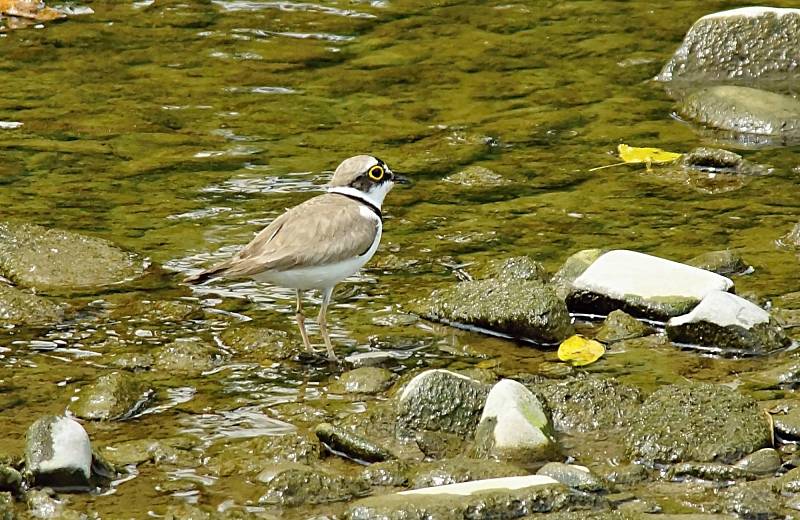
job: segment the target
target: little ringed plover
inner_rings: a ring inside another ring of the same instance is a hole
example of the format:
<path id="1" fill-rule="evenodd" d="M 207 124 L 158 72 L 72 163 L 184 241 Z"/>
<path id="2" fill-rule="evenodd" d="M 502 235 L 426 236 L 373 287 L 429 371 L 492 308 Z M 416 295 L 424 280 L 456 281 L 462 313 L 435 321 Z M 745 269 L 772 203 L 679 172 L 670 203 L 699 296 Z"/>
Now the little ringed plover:
<path id="1" fill-rule="evenodd" d="M 336 360 L 327 328 L 326 313 L 335 284 L 355 273 L 373 256 L 379 245 L 383 227 L 381 208 L 384 199 L 395 183 L 408 183 L 406 179 L 396 174 L 380 159 L 367 155 L 358 155 L 345 160 L 337 167 L 325 193 L 310 199 L 286 211 L 255 236 L 253 240 L 230 259 L 187 278 L 188 283 L 200 284 L 215 278 L 249 278 L 296 290 L 296 318 L 305 347 L 309 352 L 313 352 L 305 327 L 302 300 L 305 291 L 316 288 L 322 292 L 322 302 L 318 318 L 319 327 L 326 346 L 329 359 Z"/>

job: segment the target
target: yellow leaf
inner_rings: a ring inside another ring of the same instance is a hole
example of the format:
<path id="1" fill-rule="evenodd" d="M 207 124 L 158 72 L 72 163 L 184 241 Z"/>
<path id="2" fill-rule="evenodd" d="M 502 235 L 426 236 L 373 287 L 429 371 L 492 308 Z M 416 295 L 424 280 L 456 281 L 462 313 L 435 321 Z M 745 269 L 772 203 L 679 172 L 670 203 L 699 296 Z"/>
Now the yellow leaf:
<path id="1" fill-rule="evenodd" d="M 621 143 L 618 147 L 618 153 L 621 160 L 628 164 L 639 164 L 643 163 L 649 166 L 655 164 L 673 162 L 682 156 L 682 154 L 667 151 L 657 148 L 646 148 L 632 147 Z"/>
<path id="2" fill-rule="evenodd" d="M 567 362 L 575 366 L 582 366 L 590 364 L 598 360 L 605 353 L 605 349 L 603 345 L 597 341 L 584 338 L 578 335 L 574 335 L 561 343 L 558 350 L 558 358 L 562 361 Z"/>

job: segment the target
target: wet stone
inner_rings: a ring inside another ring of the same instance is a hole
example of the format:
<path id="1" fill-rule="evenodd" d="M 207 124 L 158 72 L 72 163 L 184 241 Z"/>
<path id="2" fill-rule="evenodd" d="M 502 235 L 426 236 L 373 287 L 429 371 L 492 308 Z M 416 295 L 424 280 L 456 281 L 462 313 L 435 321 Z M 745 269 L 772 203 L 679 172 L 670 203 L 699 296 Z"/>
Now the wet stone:
<path id="1" fill-rule="evenodd" d="M 764 354 L 788 346 L 790 342 L 780 325 L 765 311 L 756 305 L 738 296 L 722 291 L 713 291 L 705 296 L 698 306 L 687 314 L 670 319 L 666 325 L 666 332 L 671 341 L 693 344 L 729 352 L 752 354 Z"/>
<path id="2" fill-rule="evenodd" d="M 758 477 L 757 475 L 739 467 L 719 463 L 697 462 L 687 462 L 674 465 L 667 472 L 667 478 L 673 480 L 682 480 L 688 477 L 692 477 L 703 480 L 722 482 L 729 481 L 752 480 Z"/>
<path id="3" fill-rule="evenodd" d="M 437 431 L 422 430 L 414 433 L 414 440 L 422 453 L 427 457 L 434 460 L 439 460 L 447 458 L 451 458 L 462 454 L 464 450 L 465 439 L 460 435 Z"/>
<path id="4" fill-rule="evenodd" d="M 685 117 L 696 121 L 706 126 L 723 130 L 746 134 L 787 136 L 796 139 L 800 130 L 800 102 L 793 97 L 748 87 L 727 85 L 710 87 L 692 91 L 680 101 L 678 110 Z"/>
<path id="5" fill-rule="evenodd" d="M 488 386 L 469 378 L 449 371 L 436 369 L 423 372 L 408 382 L 399 395 L 396 402 L 398 427 L 402 433 L 411 434 L 417 430 L 443 431 L 468 436 L 472 435 L 479 420 L 489 390 Z"/>
<path id="6" fill-rule="evenodd" d="M 773 489 L 774 479 L 763 479 L 751 482 L 738 483 L 722 491 L 719 495 L 726 512 L 734 513 L 745 519 L 772 520 L 781 520 L 785 518 L 785 512 L 783 508 L 782 499 Z"/>
<path id="7" fill-rule="evenodd" d="M 634 316 L 661 320 L 687 313 L 709 292 L 717 290 L 726 291 L 734 286 L 729 279 L 707 271 L 654 256 L 627 250 L 615 250 L 603 254 L 574 281 L 567 301 L 570 311 L 593 314 L 607 314 L 618 308 Z"/>
<path id="8" fill-rule="evenodd" d="M 695 171 L 717 175 L 719 174 L 751 176 L 764 175 L 770 172 L 769 168 L 746 160 L 740 155 L 724 149 L 699 147 L 681 157 L 680 164 L 685 170 Z M 689 265 L 708 270 L 724 276 L 732 274 L 741 274 L 750 268 L 737 253 L 729 250 L 723 250 L 702 254 L 686 262 Z"/>
<path id="9" fill-rule="evenodd" d="M 7 491 L 16 494 L 20 492 L 22 484 L 22 477 L 21 473 L 11 466 L 3 464 L 0 464 L 0 491 L 5 492 Z"/>
<path id="10" fill-rule="evenodd" d="M 569 257 L 551 279 L 551 283 L 556 287 L 556 292 L 560 298 L 566 299 L 569 294 L 572 290 L 572 284 L 587 268 L 606 252 L 606 250 L 600 249 L 580 250 Z"/>
<path id="11" fill-rule="evenodd" d="M 14 499 L 11 493 L 2 491 L 0 491 L 0 520 L 15 520 L 16 516 L 14 505 Z"/>
<path id="12" fill-rule="evenodd" d="M 544 344 L 551 344 L 561 341 L 573 333 L 570 317 L 564 302 L 550 285 L 534 280 L 522 280 L 506 278 L 493 278 L 458 283 L 451 287 L 434 291 L 425 301 L 417 302 L 415 311 L 425 318 L 450 325 L 473 326 Z"/>
<path id="13" fill-rule="evenodd" d="M 549 462 L 543 466 L 537 471 L 537 475 L 547 476 L 571 488 L 586 492 L 603 492 L 608 490 L 608 486 L 601 478 L 594 474 L 587 467 L 556 462 Z"/>
<path id="14" fill-rule="evenodd" d="M 779 483 L 781 491 L 786 494 L 795 494 L 800 493 L 800 468 L 793 468 L 780 478 Z"/>
<path id="15" fill-rule="evenodd" d="M 545 460 L 559 452 L 546 411 L 537 397 L 521 383 L 508 379 L 503 379 L 492 387 L 488 395 L 475 435 L 475 444 L 481 456 L 510 460 L 523 460 L 527 462 L 535 460 Z"/>
<path id="16" fill-rule="evenodd" d="M 739 253 L 731 250 L 722 250 L 720 251 L 713 251 L 696 256 L 686 262 L 687 265 L 710 271 L 723 276 L 727 276 L 746 273 L 753 268 L 745 262 Z"/>
<path id="17" fill-rule="evenodd" d="M 508 462 L 494 460 L 476 459 L 461 457 L 428 463 L 420 464 L 410 479 L 411 488 L 417 489 L 478 480 L 528 475 L 528 471 L 518 466 Z"/>
<path id="18" fill-rule="evenodd" d="M 623 340 L 641 337 L 651 333 L 653 329 L 626 313 L 620 310 L 615 310 L 610 313 L 597 332 L 594 339 L 604 343 L 611 343 Z"/>
<path id="19" fill-rule="evenodd" d="M 792 407 L 785 413 L 772 415 L 775 432 L 782 438 L 788 440 L 800 440 L 800 407 Z"/>
<path id="20" fill-rule="evenodd" d="M 772 475 L 776 473 L 782 465 L 782 460 L 778 451 L 772 448 L 764 448 L 742 458 L 733 465 L 756 475 Z"/>
<path id="21" fill-rule="evenodd" d="M 87 520 L 88 516 L 68 508 L 66 500 L 51 495 L 53 490 L 43 489 L 41 490 L 33 489 L 26 492 L 25 499 L 29 514 L 34 518 L 48 520 Z"/>
<path id="22" fill-rule="evenodd" d="M 748 374 L 742 378 L 747 389 L 772 389 L 786 387 L 792 387 L 800 383 L 800 360 L 790 359 L 790 360 L 778 363 L 771 368 L 764 370 Z"/>
<path id="23" fill-rule="evenodd" d="M 673 81 L 706 83 L 712 81 L 758 83 L 795 77 L 798 69 L 797 50 L 800 43 L 800 11 L 793 9 L 783 9 L 758 6 L 722 11 L 705 16 L 696 21 L 689 30 L 680 46 L 655 79 L 659 81 Z M 749 42 L 746 46 L 741 42 Z"/>
<path id="24" fill-rule="evenodd" d="M 359 477 L 350 477 L 333 473 L 322 469 L 318 466 L 314 468 L 296 463 L 282 463 L 264 470 L 258 475 L 257 480 L 265 485 L 266 489 L 263 495 L 259 499 L 260 505 L 296 506 L 304 504 L 317 504 L 343 501 L 364 496 L 369 493 L 369 484 Z"/>
<path id="25" fill-rule="evenodd" d="M 510 181 L 499 174 L 485 167 L 474 165 L 466 168 L 454 174 L 447 176 L 442 181 L 469 187 L 486 188 L 508 184 Z"/>
<path id="26" fill-rule="evenodd" d="M 257 326 L 251 323 L 230 325 L 220 336 L 222 343 L 238 354 L 253 354 L 267 359 L 282 360 L 290 358 L 300 352 L 291 340 L 286 332 Z"/>
<path id="27" fill-rule="evenodd" d="M 536 280 L 542 282 L 548 282 L 549 276 L 543 265 L 539 262 L 527 256 L 520 256 L 503 259 L 494 259 L 476 269 L 473 277 L 476 279 L 504 278 L 522 280 Z"/>
<path id="28" fill-rule="evenodd" d="M 125 372 L 113 372 L 100 377 L 96 382 L 82 388 L 77 395 L 77 399 L 70 404 L 70 409 L 74 415 L 82 419 L 97 420 L 122 420 L 132 417 L 146 407 L 153 397 L 154 391 L 140 381 L 132 374 Z"/>
<path id="29" fill-rule="evenodd" d="M 45 416 L 33 423 L 26 434 L 25 462 L 26 471 L 35 485 L 57 488 L 83 488 L 88 487 L 91 474 L 92 452 L 88 434 L 78 422 L 63 416 Z"/>
<path id="30" fill-rule="evenodd" d="M 148 353 L 131 352 L 117 354 L 113 357 L 110 363 L 114 367 L 134 372 L 148 370 L 152 367 L 155 361 L 152 355 Z"/>
<path id="31" fill-rule="evenodd" d="M 382 367 L 396 365 L 398 360 L 408 356 L 403 355 L 399 355 L 395 352 L 391 351 L 373 351 L 351 354 L 344 358 L 345 362 L 354 368 L 371 367 Z"/>
<path id="32" fill-rule="evenodd" d="M 374 486 L 397 487 L 405 487 L 409 481 L 409 475 L 412 471 L 412 464 L 406 461 L 396 459 L 383 462 L 375 463 L 369 465 L 365 467 L 361 474 L 362 478 Z"/>
<path id="33" fill-rule="evenodd" d="M 192 466 L 197 458 L 191 455 L 190 450 L 194 444 L 183 438 L 174 438 L 161 440 L 139 439 L 119 443 L 103 448 L 102 453 L 108 461 L 115 465 L 120 466 L 150 462 L 157 464 L 164 464 Z"/>
<path id="34" fill-rule="evenodd" d="M 142 274 L 144 263 L 134 255 L 121 250 L 108 241 L 67 231 L 48 229 L 35 225 L 4 222 L 0 224 L 0 274 L 21 286 L 35 289 L 40 293 L 57 292 L 89 291 L 135 278 Z"/>
<path id="35" fill-rule="evenodd" d="M 621 383 L 614 379 L 586 378 L 578 378 L 560 382 L 549 381 L 528 385 L 534 393 L 543 396 L 551 413 L 554 427 L 559 431 L 570 431 L 587 432 L 620 428 L 630 424 L 642 402 L 642 398 L 638 389 Z"/>
<path id="36" fill-rule="evenodd" d="M 396 458 L 396 456 L 388 450 L 368 439 L 328 423 L 320 423 L 314 430 L 315 436 L 335 453 L 340 453 L 347 457 L 360 461 L 371 462 L 380 462 Z"/>
<path id="37" fill-rule="evenodd" d="M 316 465 L 320 458 L 320 443 L 315 439 L 295 434 L 288 434 L 280 436 L 261 436 L 214 446 L 209 450 L 210 454 L 207 466 L 214 475 L 221 477 L 239 474 L 254 475 L 265 469 L 284 462 L 294 462 L 310 465 Z"/>
<path id="38" fill-rule="evenodd" d="M 609 482 L 620 485 L 631 485 L 646 480 L 648 476 L 647 469 L 642 464 L 631 463 L 611 467 L 601 475 L 602 477 Z"/>
<path id="39" fill-rule="evenodd" d="M 65 311 L 59 306 L 42 297 L 0 283 L 0 325 L 24 325 L 35 326 L 56 323 L 62 320 Z"/>
<path id="40" fill-rule="evenodd" d="M 330 392 L 343 394 L 350 393 L 375 394 L 386 390 L 391 384 L 395 377 L 393 373 L 384 368 L 374 367 L 363 367 L 342 373 L 338 380 L 334 381 L 329 388 Z"/>
<path id="41" fill-rule="evenodd" d="M 662 386 L 650 395 L 639 409 L 626 437 L 628 452 L 631 457 L 651 463 L 673 463 L 686 461 L 730 463 L 770 444 L 771 428 L 759 406 L 753 399 L 743 396 L 727 386 L 703 383 Z"/>
<path id="42" fill-rule="evenodd" d="M 193 338 L 181 338 L 167 345 L 157 348 L 154 353 L 154 369 L 168 373 L 173 372 L 198 374 L 214 367 L 219 359 L 216 350 L 199 339 Z"/>

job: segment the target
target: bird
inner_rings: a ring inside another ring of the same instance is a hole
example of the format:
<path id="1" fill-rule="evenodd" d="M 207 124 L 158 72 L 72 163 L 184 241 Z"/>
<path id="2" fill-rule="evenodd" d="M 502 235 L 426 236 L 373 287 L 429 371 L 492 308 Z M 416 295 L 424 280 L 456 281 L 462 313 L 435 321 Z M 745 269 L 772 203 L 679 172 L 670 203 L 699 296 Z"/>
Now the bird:
<path id="1" fill-rule="evenodd" d="M 229 279 L 248 278 L 295 290 L 296 300 L 295 316 L 306 351 L 314 353 L 305 325 L 303 298 L 306 291 L 315 289 L 321 291 L 322 301 L 317 320 L 329 360 L 337 361 L 328 331 L 326 314 L 335 286 L 344 279 L 354 274 L 372 258 L 378 248 L 383 230 L 382 205 L 385 197 L 395 184 L 407 184 L 409 180 L 393 172 L 384 161 L 371 155 L 357 155 L 340 162 L 326 188 L 326 192 L 288 209 L 257 234 L 253 239 L 231 258 L 185 279 L 188 284 L 201 284 L 217 278 Z"/>

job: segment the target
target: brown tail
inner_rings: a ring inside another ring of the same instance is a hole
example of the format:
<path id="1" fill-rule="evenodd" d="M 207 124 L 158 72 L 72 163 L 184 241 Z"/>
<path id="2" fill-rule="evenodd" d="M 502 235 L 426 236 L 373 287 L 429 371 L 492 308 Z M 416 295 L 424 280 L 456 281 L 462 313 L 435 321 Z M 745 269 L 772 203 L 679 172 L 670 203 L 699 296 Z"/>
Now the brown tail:
<path id="1" fill-rule="evenodd" d="M 221 276 L 226 267 L 224 266 L 217 266 L 207 269 L 189 277 L 185 278 L 184 282 L 188 284 L 199 285 L 208 282 L 208 281 Z"/>

